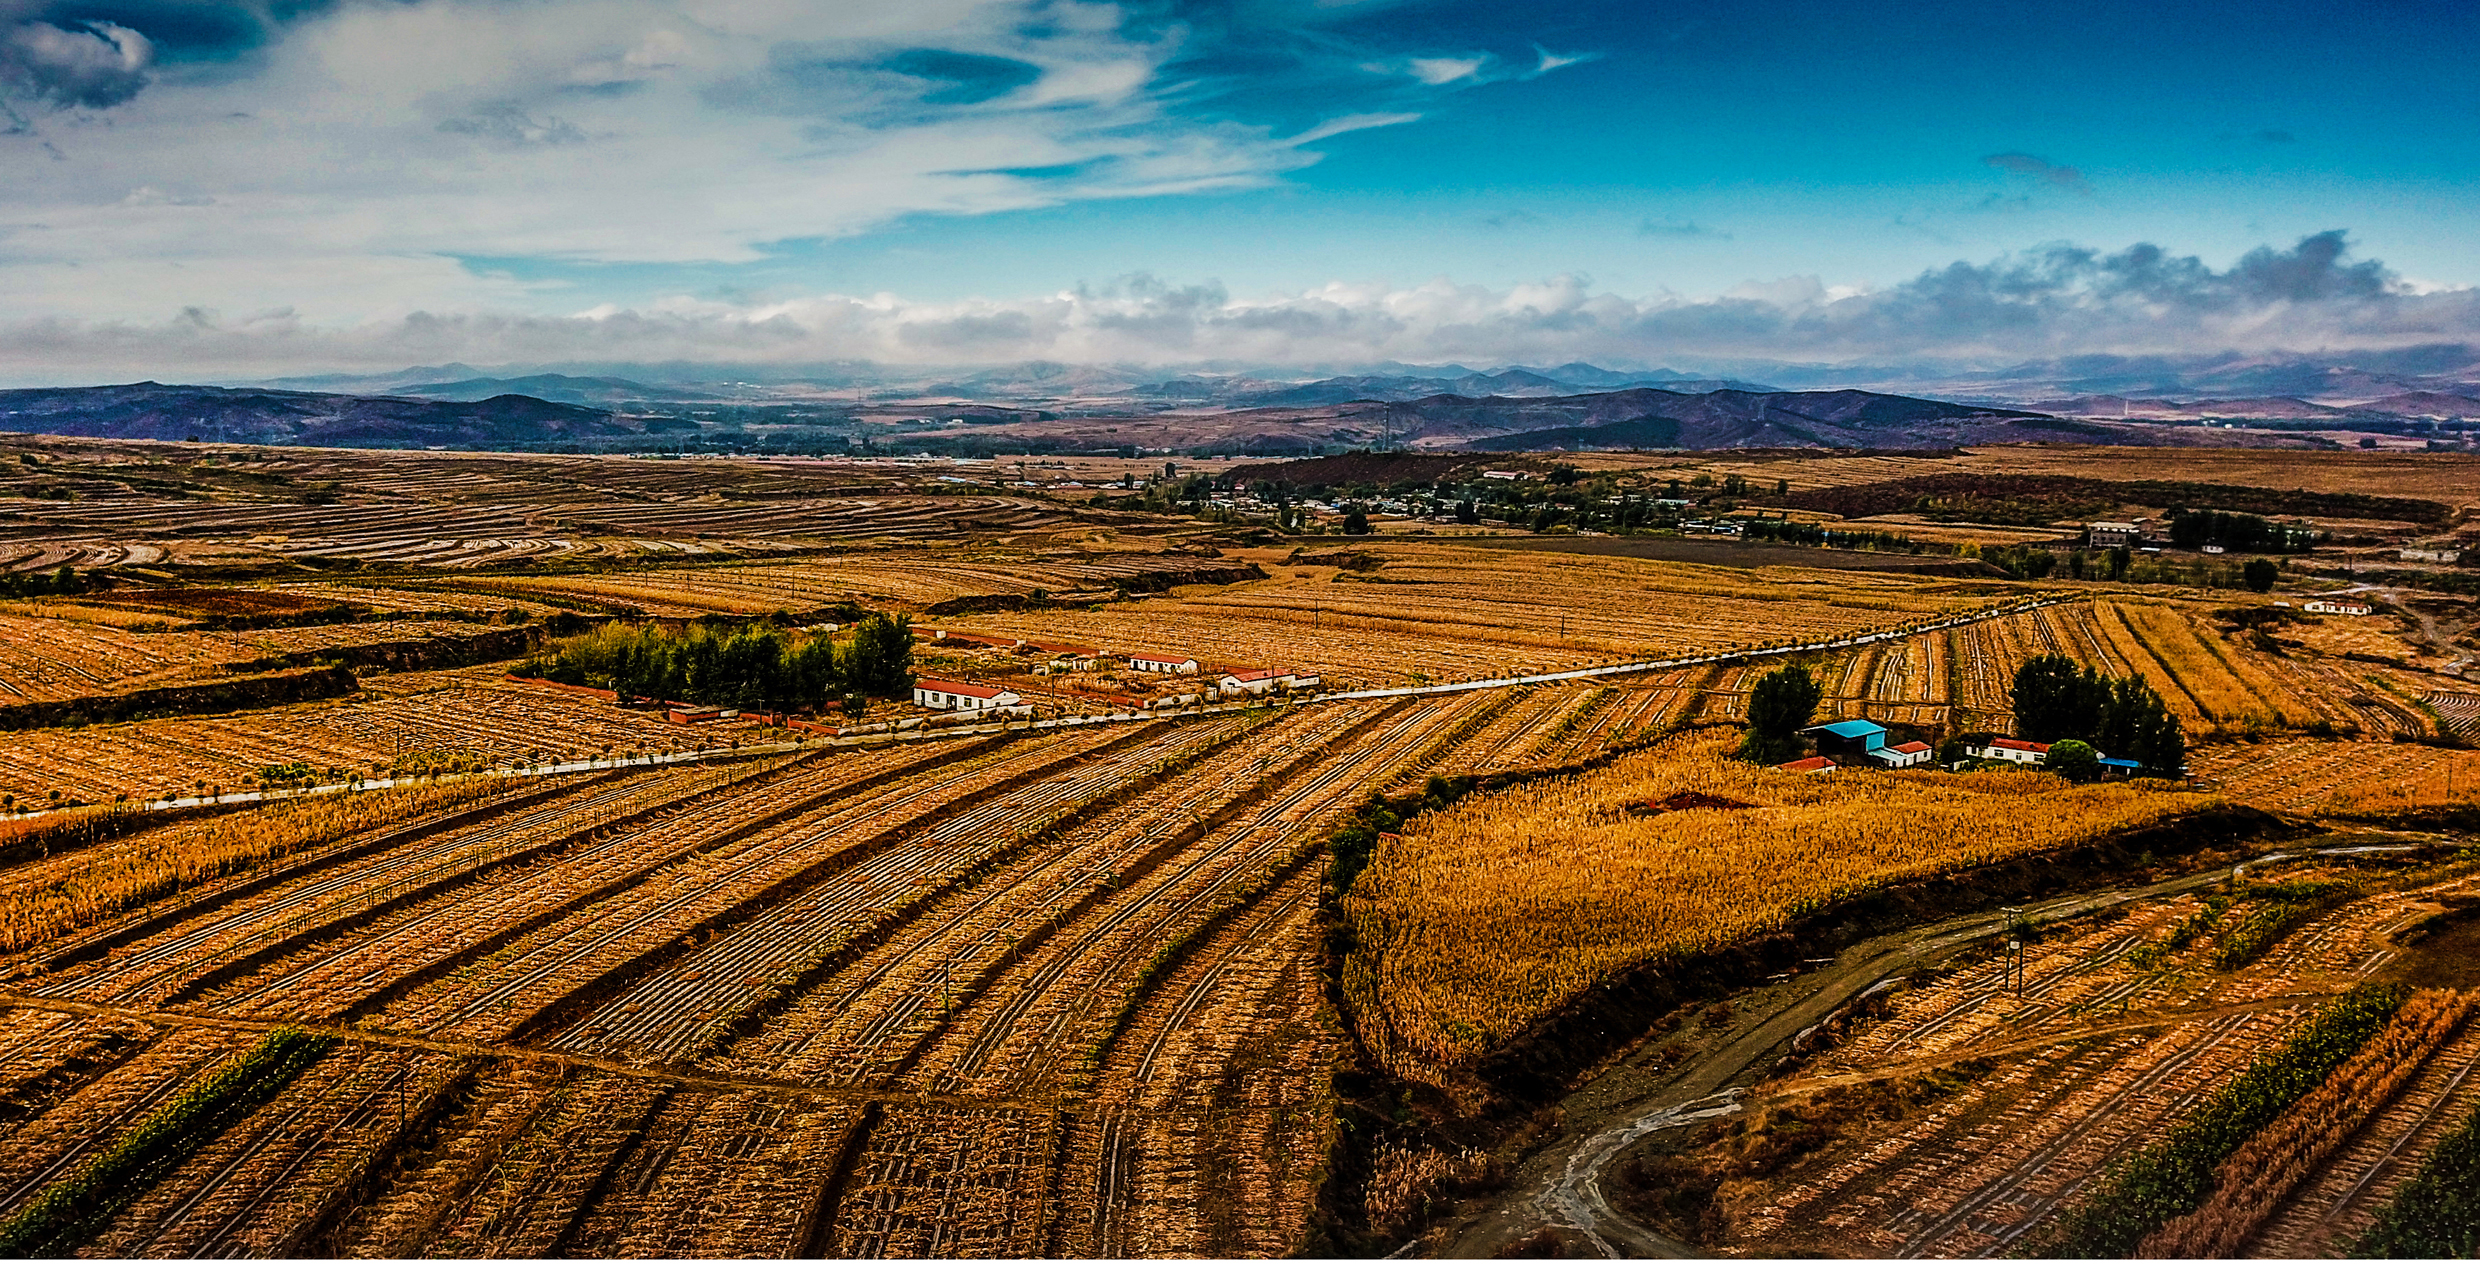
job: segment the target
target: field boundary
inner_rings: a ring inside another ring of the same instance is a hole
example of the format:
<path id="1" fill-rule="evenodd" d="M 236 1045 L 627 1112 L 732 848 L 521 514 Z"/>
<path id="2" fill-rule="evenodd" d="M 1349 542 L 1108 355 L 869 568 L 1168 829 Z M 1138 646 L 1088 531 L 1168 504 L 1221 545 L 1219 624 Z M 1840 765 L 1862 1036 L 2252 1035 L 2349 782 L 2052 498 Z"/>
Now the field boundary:
<path id="1" fill-rule="evenodd" d="M 608 757 L 435 775 L 369 779 L 270 791 L 248 791 L 148 800 L 128 805 L 126 811 L 156 811 L 265 802 L 474 778 L 534 778 L 586 772 L 739 759 L 822 749 L 872 749 L 894 744 L 1010 733 L 1038 732 L 1114 723 L 1150 723 L 1174 718 L 1237 712 L 1271 706 L 1437 695 L 1573 681 L 1785 657 L 1885 643 L 2024 613 L 2081 599 L 2078 594 L 2058 593 L 1920 624 L 1785 646 L 1761 647 L 1541 673 L 1436 684 L 1323 693 L 1277 700 L 1255 698 L 1172 710 L 1140 710 L 885 733 L 720 746 L 700 750 Z M 66 808 L 20 814 L 10 819 L 39 819 Z"/>

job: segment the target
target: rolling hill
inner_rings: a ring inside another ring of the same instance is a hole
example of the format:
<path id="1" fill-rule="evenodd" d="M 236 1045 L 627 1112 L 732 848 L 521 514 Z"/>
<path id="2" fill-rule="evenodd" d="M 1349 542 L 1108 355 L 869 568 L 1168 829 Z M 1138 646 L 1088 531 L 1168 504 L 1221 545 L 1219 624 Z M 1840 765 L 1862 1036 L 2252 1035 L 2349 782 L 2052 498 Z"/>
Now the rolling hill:
<path id="1" fill-rule="evenodd" d="M 143 382 L 125 385 L 0 391 L 0 430 L 100 438 L 182 440 L 340 447 L 501 447 L 630 434 L 609 412 L 508 393 L 477 401 L 448 401 L 290 391 L 168 385 Z"/>

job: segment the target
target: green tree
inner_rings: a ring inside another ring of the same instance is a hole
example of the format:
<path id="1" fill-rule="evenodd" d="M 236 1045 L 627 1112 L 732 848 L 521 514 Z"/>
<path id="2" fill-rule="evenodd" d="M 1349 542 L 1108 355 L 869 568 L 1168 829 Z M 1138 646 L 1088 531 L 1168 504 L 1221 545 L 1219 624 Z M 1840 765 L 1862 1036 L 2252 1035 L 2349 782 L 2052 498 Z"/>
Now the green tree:
<path id="1" fill-rule="evenodd" d="M 2049 771 L 2072 783 L 2086 784 L 2099 780 L 2102 771 L 2098 753 L 2093 746 L 2081 740 L 2067 739 L 2052 744 L 2044 760 L 2044 767 Z"/>
<path id="2" fill-rule="evenodd" d="M 2111 680 L 2109 697 L 2091 741 L 2103 752 L 2140 763 L 2146 775 L 2170 778 L 2182 776 L 2185 763 L 2183 730 L 2160 697 L 2142 679 L 2129 677 Z"/>
<path id="3" fill-rule="evenodd" d="M 881 697 L 899 697 L 911 690 L 914 677 L 912 666 L 913 642 L 909 615 L 873 614 L 856 627 L 842 675 L 852 690 Z"/>
<path id="4" fill-rule="evenodd" d="M 1347 512 L 1343 524 L 1343 532 L 1347 535 L 1371 535 L 1372 528 L 1365 512 L 1357 507 Z"/>
<path id="5" fill-rule="evenodd" d="M 1780 668 L 1761 677 L 1751 690 L 1748 709 L 1749 727 L 1741 757 L 1760 763 L 1778 763 L 1796 756 L 1799 749 L 1796 733 L 1808 723 L 1822 697 L 1822 689 L 1805 667 L 1794 665 Z"/>
<path id="6" fill-rule="evenodd" d="M 2056 654 L 2043 654 L 2029 659 L 2018 668 L 2011 691 L 2017 734 L 2027 740 L 2047 742 L 2069 737 L 2089 738 L 2097 728 L 2109 688 L 2107 680 L 2089 669 L 2079 669 L 2072 659 Z"/>
<path id="7" fill-rule="evenodd" d="M 2250 590 L 2260 593 L 2269 592 L 2278 578 L 2278 566 L 2269 559 L 2260 557 L 2249 560 L 2243 569 L 2243 580 Z"/>

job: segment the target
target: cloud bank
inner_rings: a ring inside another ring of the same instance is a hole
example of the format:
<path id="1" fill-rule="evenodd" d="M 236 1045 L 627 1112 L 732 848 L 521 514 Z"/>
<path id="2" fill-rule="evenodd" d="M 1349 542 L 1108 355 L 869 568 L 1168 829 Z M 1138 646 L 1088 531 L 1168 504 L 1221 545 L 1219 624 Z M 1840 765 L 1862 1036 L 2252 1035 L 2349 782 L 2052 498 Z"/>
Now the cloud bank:
<path id="1" fill-rule="evenodd" d="M 1241 298 L 1214 284 L 1172 285 L 1138 275 L 1112 286 L 1021 298 L 924 303 L 884 294 L 741 304 L 682 298 L 638 308 L 543 316 L 504 310 L 429 311 L 351 326 L 317 325 L 288 310 L 234 316 L 193 309 L 160 323 L 34 319 L 0 327 L 0 373 L 18 381 L 269 375 L 310 370 L 391 370 L 411 363 L 672 361 L 788 365 L 854 360 L 939 366 L 1037 360 L 1164 366 L 1217 362 L 1310 366 L 1391 361 L 1560 362 L 1577 358 L 1623 367 L 1720 360 L 1935 364 L 1967 369 L 2066 355 L 2369 350 L 2480 340 L 2480 289 L 2415 290 L 2373 260 L 2353 260 L 2343 231 L 2252 251 L 2224 270 L 2146 243 L 2111 252 L 2060 244 L 1979 263 L 1958 262 L 1875 291 L 1831 288 L 1815 278 L 1792 278 L 1721 295 L 1627 297 L 1599 291 L 1578 275 L 1499 290 L 1440 281 L 1409 287 L 1334 283 L 1304 292 Z"/>

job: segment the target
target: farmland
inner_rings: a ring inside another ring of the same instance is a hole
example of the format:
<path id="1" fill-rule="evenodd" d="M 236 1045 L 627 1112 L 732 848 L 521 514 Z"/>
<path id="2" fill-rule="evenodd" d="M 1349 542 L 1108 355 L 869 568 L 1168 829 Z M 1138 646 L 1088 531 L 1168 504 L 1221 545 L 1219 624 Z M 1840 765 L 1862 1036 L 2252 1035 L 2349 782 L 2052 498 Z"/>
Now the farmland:
<path id="1" fill-rule="evenodd" d="M 2149 824 L 2199 807 L 2195 795 L 2120 787 L 2067 790 L 2040 773 L 1898 774 L 1871 783 L 1825 782 L 1728 761 L 1723 738 L 1675 739 L 1582 777 L 1539 782 L 1449 807 L 1380 849 L 1345 908 L 1355 948 L 1344 974 L 1374 1052 L 1398 1074 L 1440 1083 L 1604 978 L 1774 929 L 1799 908 L 1848 897 L 1875 886 Z M 1457 947 L 1487 936 L 1499 947 L 1478 959 Z"/>
<path id="2" fill-rule="evenodd" d="M 1287 538 L 960 480 L 990 473 L 948 462 L 651 460 L 38 442 L 0 541 L 13 575 L 73 566 L 76 588 L 0 601 L 0 1240 L 32 1253 L 119 1255 L 961 1257 L 1590 1252 L 1602 1241 L 1745 1253 L 1983 1254 L 2122 1238 L 2155 1250 L 2330 1254 L 2388 1224 L 2402 1193 L 2450 1182 L 2480 1084 L 2469 845 L 2474 690 L 2445 672 L 2465 614 L 2394 601 L 2374 618 L 2298 611 L 2299 576 L 2267 595 L 2164 584 L 2024 581 L 1943 557 L 1887 569 L 1786 546 L 1710 563 L 1403 534 Z M 2194 781 L 2076 785 L 2030 768 L 1807 776 L 1730 756 L 1767 672 L 1804 666 L 1819 686 L 1818 718 L 1864 717 L 1925 741 L 2012 728 L 2015 672 L 2047 654 L 2145 682 L 2182 723 Z M 1019 692 L 1004 721 L 927 716 L 901 690 L 679 707 L 510 673 L 572 637 L 706 645 L 910 618 L 914 672 Z M 1812 492 L 1953 474 L 2085 477 L 2036 453 L 1746 458 Z M 2103 1157 L 2161 1143 L 2160 1172 L 2204 1173 L 2192 1196 L 2139 1227 L 2089 1212 Z M 1692 1127 L 1631 1133 L 1592 1170 L 1616 1220 L 1535 1201 L 1539 1173 L 1636 1124 L 1630 1110 L 1721 1110 Z M 2333 494 L 2438 496 L 2341 453 Z M 1317 682 L 1234 698 L 1213 686 L 1227 670 L 1280 666 Z M 2201 1102 L 2237 1120 L 2212 1138 L 2165 1139 Z M 1141 476 L 1161 463 L 1097 457 L 1079 480 Z M 1196 675 L 1136 671 L 1136 651 L 1195 658 Z"/>

